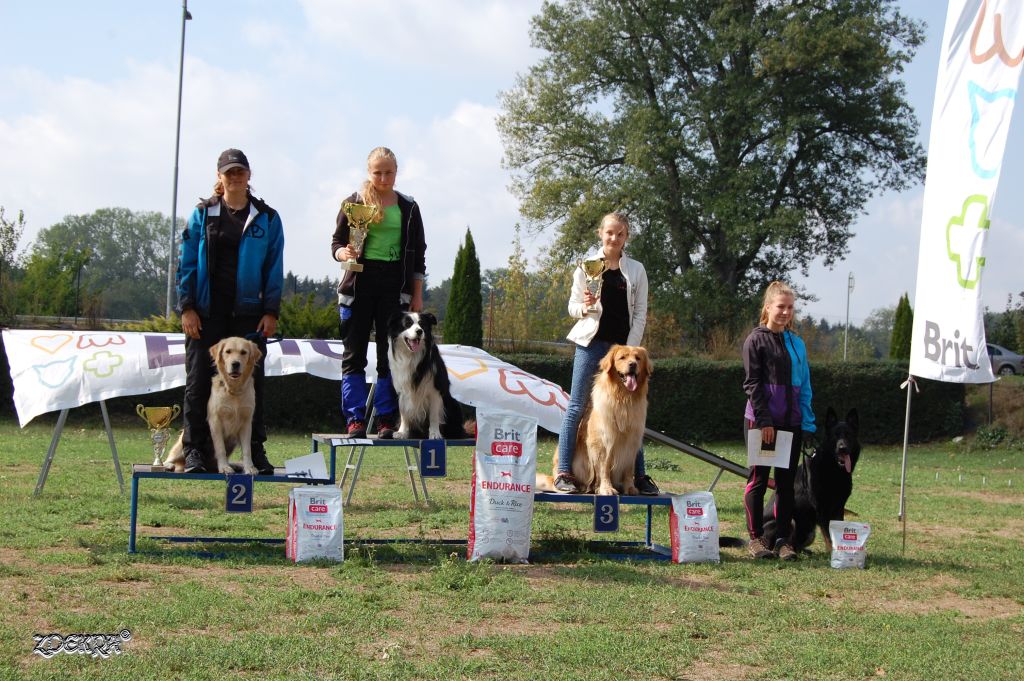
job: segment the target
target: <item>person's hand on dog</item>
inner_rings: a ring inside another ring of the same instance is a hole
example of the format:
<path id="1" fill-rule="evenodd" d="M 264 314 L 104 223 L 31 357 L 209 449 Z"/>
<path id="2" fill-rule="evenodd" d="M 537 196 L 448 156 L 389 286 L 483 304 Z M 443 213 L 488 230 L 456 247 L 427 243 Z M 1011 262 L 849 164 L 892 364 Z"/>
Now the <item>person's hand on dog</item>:
<path id="1" fill-rule="evenodd" d="M 257 327 L 257 332 L 259 333 L 264 337 L 273 336 L 276 330 L 277 323 L 277 319 L 274 315 L 268 314 L 264 314 L 261 319 Z"/>
<path id="2" fill-rule="evenodd" d="M 181 320 L 183 332 L 189 337 L 193 339 L 199 339 L 202 327 L 201 320 L 197 312 L 193 309 L 189 309 L 182 312 Z"/>

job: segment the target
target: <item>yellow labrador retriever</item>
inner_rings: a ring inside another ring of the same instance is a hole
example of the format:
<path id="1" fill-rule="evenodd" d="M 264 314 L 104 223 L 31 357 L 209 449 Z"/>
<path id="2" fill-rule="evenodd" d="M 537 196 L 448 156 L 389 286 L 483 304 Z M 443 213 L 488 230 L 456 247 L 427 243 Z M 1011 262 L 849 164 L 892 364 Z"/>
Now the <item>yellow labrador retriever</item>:
<path id="1" fill-rule="evenodd" d="M 255 391 L 252 376 L 253 369 L 263 355 L 255 343 L 239 337 L 232 337 L 222 340 L 210 348 L 210 353 L 218 372 L 212 379 L 211 392 L 207 407 L 207 415 L 218 471 L 223 474 L 234 473 L 227 459 L 236 447 L 240 447 L 243 459 L 242 466 L 244 473 L 251 475 L 259 474 L 252 461 L 251 448 L 252 417 L 255 406 Z M 168 471 L 183 472 L 185 463 L 182 432 L 166 460 L 165 467 Z"/>

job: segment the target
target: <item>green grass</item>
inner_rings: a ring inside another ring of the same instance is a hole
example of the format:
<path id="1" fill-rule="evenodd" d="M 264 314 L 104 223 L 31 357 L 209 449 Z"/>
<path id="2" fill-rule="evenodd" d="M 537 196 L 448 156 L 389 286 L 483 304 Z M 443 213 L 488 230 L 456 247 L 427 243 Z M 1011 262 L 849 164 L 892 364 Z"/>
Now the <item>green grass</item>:
<path id="1" fill-rule="evenodd" d="M 357 545 L 356 540 L 378 538 L 466 538 L 471 450 L 451 449 L 447 479 L 428 483 L 433 504 L 414 503 L 400 449 L 370 450 L 346 518 L 346 562 L 294 565 L 285 560 L 283 546 L 213 544 L 200 547 L 160 542 L 153 535 L 284 536 L 288 485 L 257 484 L 253 514 L 224 514 L 224 483 L 141 480 L 138 555 L 128 555 L 129 499 L 119 493 L 103 428 L 74 420 L 67 426 L 42 495 L 32 496 L 55 420 L 46 416 L 21 431 L 9 420 L 0 420 L 0 604 L 0 679 L 219 679 L 234 678 L 367 679 L 473 678 L 552 679 L 1017 679 L 1024 676 L 1024 550 L 1024 452 L 1014 448 L 979 451 L 949 442 L 914 447 L 910 450 L 906 552 L 898 512 L 900 448 L 868 448 L 863 454 L 849 508 L 872 527 L 867 570 L 832 570 L 819 539 L 797 563 L 751 562 L 740 548 L 724 548 L 720 565 L 680 565 L 655 561 L 612 561 L 579 549 L 591 535 L 592 511 L 583 505 L 536 504 L 533 553 L 547 556 L 527 566 L 465 562 L 465 548 L 411 545 Z M 32 654 L 33 634 L 112 633 L 128 628 L 133 634 L 120 655 L 105 660 L 63 654 L 48 660 Z M 661 487 L 675 493 L 707 488 L 716 473 L 711 467 L 659 446 L 647 449 L 649 466 Z M 743 536 L 742 480 L 726 473 L 715 491 L 724 536 Z M 131 464 L 151 461 L 148 432 L 120 423 L 114 430 L 127 484 Z M 309 452 L 309 435 L 274 435 L 267 448 L 274 463 Z M 616 540 L 642 540 L 645 509 L 625 506 Z M 669 544 L 667 509 L 655 509 L 655 541 Z M 739 446 L 731 444 L 704 446 L 739 462 Z M 542 437 L 540 461 L 547 466 L 555 443 Z M 196 555 L 199 547 L 217 557 Z"/>

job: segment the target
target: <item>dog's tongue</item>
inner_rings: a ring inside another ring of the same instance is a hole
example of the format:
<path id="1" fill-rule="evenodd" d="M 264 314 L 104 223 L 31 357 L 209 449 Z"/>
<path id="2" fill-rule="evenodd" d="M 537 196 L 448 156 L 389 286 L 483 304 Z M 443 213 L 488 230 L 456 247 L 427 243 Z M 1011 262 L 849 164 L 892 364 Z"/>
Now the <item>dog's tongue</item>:
<path id="1" fill-rule="evenodd" d="M 638 384 L 636 376 L 631 374 L 627 374 L 624 379 L 624 384 L 627 389 L 632 392 L 636 390 Z"/>
<path id="2" fill-rule="evenodd" d="M 407 344 L 410 350 L 414 352 L 418 351 L 420 345 L 422 341 L 419 339 L 407 339 Z"/>
<path id="3" fill-rule="evenodd" d="M 847 473 L 852 473 L 852 461 L 850 455 L 845 453 L 841 453 L 840 458 L 841 462 Z"/>

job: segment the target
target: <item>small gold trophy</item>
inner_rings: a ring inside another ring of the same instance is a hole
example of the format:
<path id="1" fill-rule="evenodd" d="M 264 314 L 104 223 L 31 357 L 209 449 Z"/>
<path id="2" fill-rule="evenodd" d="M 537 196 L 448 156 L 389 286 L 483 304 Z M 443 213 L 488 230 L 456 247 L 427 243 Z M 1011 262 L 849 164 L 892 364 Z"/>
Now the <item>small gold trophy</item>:
<path id="1" fill-rule="evenodd" d="M 582 260 L 580 266 L 586 277 L 586 286 L 588 291 L 599 300 L 603 282 L 602 276 L 606 268 L 605 258 Z"/>
<path id="2" fill-rule="evenodd" d="M 166 444 L 170 437 L 167 426 L 180 414 L 181 408 L 178 404 L 171 407 L 145 407 L 139 403 L 136 410 L 139 416 L 146 421 L 151 430 L 151 435 L 154 453 L 153 467 L 162 467 L 162 457 L 165 450 Z"/>
<path id="3" fill-rule="evenodd" d="M 362 253 L 363 245 L 368 234 L 370 224 L 376 217 L 378 213 L 378 206 L 347 202 L 342 203 L 342 210 L 349 220 L 349 243 L 358 254 Z M 358 272 L 363 271 L 363 265 L 354 261 L 342 261 L 341 266 L 342 270 Z"/>

